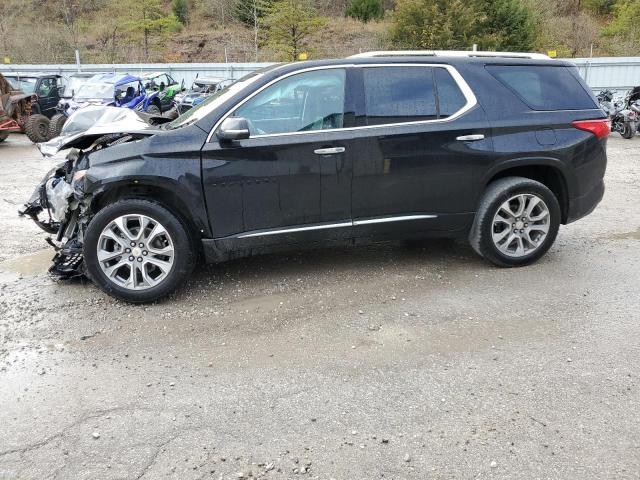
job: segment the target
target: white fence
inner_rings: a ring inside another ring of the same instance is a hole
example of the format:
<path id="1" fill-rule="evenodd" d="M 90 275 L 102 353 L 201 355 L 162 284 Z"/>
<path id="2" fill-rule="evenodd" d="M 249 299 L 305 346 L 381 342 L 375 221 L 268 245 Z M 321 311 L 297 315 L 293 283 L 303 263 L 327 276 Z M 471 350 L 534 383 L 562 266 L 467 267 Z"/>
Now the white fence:
<path id="1" fill-rule="evenodd" d="M 183 79 L 186 85 L 190 85 L 197 76 L 207 75 L 230 79 L 237 79 L 250 72 L 268 65 L 270 63 L 184 63 L 180 64 L 116 64 L 82 65 L 82 70 L 89 72 L 109 72 L 128 73 L 134 75 L 149 72 L 168 72 L 180 83 Z M 606 88 L 617 90 L 626 90 L 640 84 L 640 57 L 601 57 L 597 58 L 587 58 L 567 59 L 577 65 L 581 74 L 591 88 L 596 91 Z M 78 70 L 75 64 L 59 65 L 0 65 L 0 73 L 13 71 L 18 72 L 54 72 L 66 76 Z"/>
<path id="2" fill-rule="evenodd" d="M 104 72 L 125 73 L 133 75 L 139 75 L 151 72 L 159 72 L 168 73 L 179 82 L 185 81 L 185 86 L 190 86 L 196 77 L 205 75 L 235 80 L 257 69 L 270 65 L 270 63 L 185 63 L 181 64 L 89 64 L 80 66 L 83 72 L 106 73 Z M 0 65 L 0 73 L 18 72 L 26 74 L 37 72 L 56 73 L 66 77 L 78 71 L 77 65 L 71 64 L 49 65 Z"/>

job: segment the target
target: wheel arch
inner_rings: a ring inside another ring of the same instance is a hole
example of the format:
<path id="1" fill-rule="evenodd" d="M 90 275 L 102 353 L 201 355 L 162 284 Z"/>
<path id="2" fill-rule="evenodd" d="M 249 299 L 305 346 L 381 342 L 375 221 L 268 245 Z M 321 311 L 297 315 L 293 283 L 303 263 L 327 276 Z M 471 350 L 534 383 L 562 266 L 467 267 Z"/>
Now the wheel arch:
<path id="1" fill-rule="evenodd" d="M 179 194 L 179 190 L 173 185 L 146 183 L 135 180 L 121 180 L 104 186 L 95 192 L 91 201 L 91 211 L 93 216 L 106 206 L 120 200 L 129 199 L 145 199 L 156 203 L 166 208 L 172 213 L 178 217 L 188 231 L 194 242 L 199 244 L 204 232 L 199 227 L 199 223 Z"/>
<path id="2" fill-rule="evenodd" d="M 562 163 L 556 160 L 550 159 L 527 159 L 513 161 L 503 164 L 487 173 L 483 182 L 484 189 L 495 180 L 506 177 L 514 176 L 526 178 L 540 182 L 552 191 L 558 200 L 561 211 L 561 223 L 565 224 L 568 218 L 569 202 L 569 178 Z"/>

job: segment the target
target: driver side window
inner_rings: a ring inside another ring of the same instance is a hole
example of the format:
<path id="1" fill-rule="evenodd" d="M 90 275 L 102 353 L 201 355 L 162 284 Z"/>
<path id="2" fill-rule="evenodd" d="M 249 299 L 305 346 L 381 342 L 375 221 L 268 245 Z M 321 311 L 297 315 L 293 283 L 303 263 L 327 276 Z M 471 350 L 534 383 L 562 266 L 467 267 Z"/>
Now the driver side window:
<path id="1" fill-rule="evenodd" d="M 345 80 L 346 74 L 344 69 L 337 68 L 299 73 L 283 79 L 268 87 L 241 106 L 234 112 L 232 116 L 244 118 L 248 121 L 252 135 L 279 134 L 297 132 L 343 128 Z"/>

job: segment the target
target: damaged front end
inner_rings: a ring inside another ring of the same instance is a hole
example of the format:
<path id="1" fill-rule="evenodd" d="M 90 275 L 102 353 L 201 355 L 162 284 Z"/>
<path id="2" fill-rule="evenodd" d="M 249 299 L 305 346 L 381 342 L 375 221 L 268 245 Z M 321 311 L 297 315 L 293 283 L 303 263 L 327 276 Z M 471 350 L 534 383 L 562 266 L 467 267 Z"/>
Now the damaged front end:
<path id="1" fill-rule="evenodd" d="M 93 215 L 92 202 L 95 192 L 87 188 L 88 184 L 86 176 L 90 166 L 90 154 L 102 149 L 141 139 L 157 133 L 158 130 L 147 123 L 132 110 L 108 107 L 90 107 L 75 113 L 66 123 L 61 135 L 49 142 L 37 145 L 44 156 L 51 156 L 64 149 L 70 149 L 65 161 L 48 172 L 36 188 L 27 202 L 19 211 L 20 215 L 29 217 L 43 230 L 54 237 L 47 237 L 47 242 L 57 251 L 49 272 L 61 278 L 73 278 L 84 274 L 83 261 L 83 242 L 86 229 Z"/>

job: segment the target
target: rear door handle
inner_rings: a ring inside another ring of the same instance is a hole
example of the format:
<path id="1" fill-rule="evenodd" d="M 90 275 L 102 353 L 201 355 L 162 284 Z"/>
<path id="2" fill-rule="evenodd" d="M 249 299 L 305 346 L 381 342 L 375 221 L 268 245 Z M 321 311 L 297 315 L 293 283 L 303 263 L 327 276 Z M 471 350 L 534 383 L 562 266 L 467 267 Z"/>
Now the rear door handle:
<path id="1" fill-rule="evenodd" d="M 330 148 L 323 148 L 314 150 L 314 153 L 320 155 L 329 155 L 341 153 L 345 152 L 345 147 L 332 147 Z"/>
<path id="2" fill-rule="evenodd" d="M 477 141 L 482 140 L 486 137 L 482 134 L 472 134 L 470 135 L 466 135 L 460 136 L 455 139 L 458 141 Z"/>

